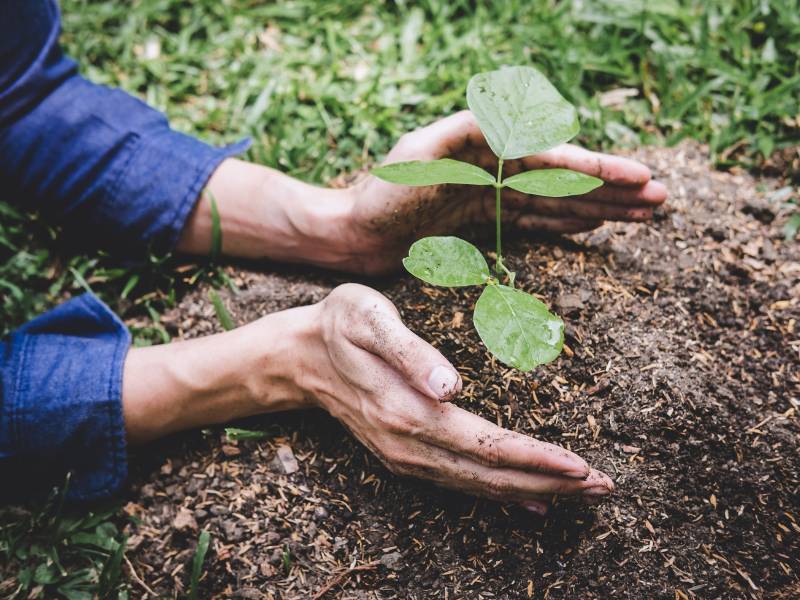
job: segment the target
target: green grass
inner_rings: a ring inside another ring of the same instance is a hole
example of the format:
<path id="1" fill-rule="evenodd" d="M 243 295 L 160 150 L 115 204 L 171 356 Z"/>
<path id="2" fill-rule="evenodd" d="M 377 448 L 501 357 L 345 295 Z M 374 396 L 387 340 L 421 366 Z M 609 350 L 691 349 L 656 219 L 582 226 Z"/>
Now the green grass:
<path id="1" fill-rule="evenodd" d="M 270 3 L 247 0 L 141 0 L 134 2 L 63 0 L 65 47 L 93 81 L 124 88 L 169 114 L 174 127 L 217 144 L 251 136 L 255 142 L 247 157 L 317 183 L 379 160 L 402 133 L 464 107 L 464 88 L 471 74 L 506 64 L 536 64 L 581 111 L 583 143 L 595 148 L 676 142 L 688 136 L 708 143 L 712 158 L 722 166 L 738 164 L 757 169 L 766 155 L 800 144 L 800 0 L 694 0 L 647 2 L 640 0 L 505 0 L 501 2 L 445 0 L 377 2 L 298 0 Z M 151 257 L 138 266 L 124 266 L 102 252 L 75 254 L 59 248 L 57 229 L 2 202 L 16 199 L 0 196 L 0 334 L 6 333 L 35 315 L 89 286 L 126 319 L 135 319 L 134 335 L 137 345 L 169 340 L 159 316 L 187 288 L 216 275 L 201 265 L 178 274 L 170 257 Z M 635 95 L 608 106 L 609 91 L 631 89 Z M 108 553 L 85 558 L 101 572 Z M 45 531 L 47 521 L 28 520 L 32 531 Z M 793 172 L 788 181 L 797 186 L 799 175 Z"/>
<path id="2" fill-rule="evenodd" d="M 120 534 L 114 518 L 118 511 L 115 506 L 78 511 L 65 510 L 62 491 L 55 491 L 48 499 L 30 511 L 9 507 L 0 508 L 0 567 L 0 598 L 66 598 L 70 600 L 89 600 L 98 596 L 104 599 L 127 598 L 127 591 L 121 567 L 125 549 L 126 538 Z"/>
<path id="3" fill-rule="evenodd" d="M 687 136 L 708 142 L 712 156 L 724 166 L 736 163 L 757 167 L 766 154 L 800 144 L 800 0 L 676 1 L 604 0 L 471 2 L 438 1 L 386 4 L 297 0 L 277 3 L 150 0 L 128 3 L 65 0 L 63 44 L 92 80 L 131 91 L 167 113 L 175 127 L 218 144 L 251 136 L 255 143 L 248 157 L 310 181 L 321 182 L 381 158 L 402 133 L 464 107 L 464 87 L 472 73 L 506 64 L 534 64 L 543 69 L 565 95 L 581 108 L 583 142 L 595 148 L 678 141 Z M 56 232 L 29 219 L 1 207 L 0 244 L 4 264 L 0 272 L 4 318 L 0 333 L 6 332 L 82 287 L 70 266 L 123 316 L 142 315 L 143 329 L 135 332 L 139 344 L 165 339 L 156 316 L 173 301 L 180 282 L 170 272 L 174 263 L 152 259 L 143 266 L 124 269 L 104 255 L 64 256 L 57 250 Z M 608 91 L 628 88 L 637 94 L 618 105 L 607 106 Z"/>

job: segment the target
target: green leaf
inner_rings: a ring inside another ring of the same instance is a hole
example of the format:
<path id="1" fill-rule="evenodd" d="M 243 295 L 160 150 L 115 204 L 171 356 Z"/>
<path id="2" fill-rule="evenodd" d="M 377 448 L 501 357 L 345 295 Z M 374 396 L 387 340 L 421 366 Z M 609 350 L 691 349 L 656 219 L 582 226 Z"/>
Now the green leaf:
<path id="1" fill-rule="evenodd" d="M 266 431 L 250 430 L 235 428 L 225 428 L 225 433 L 228 438 L 233 441 L 244 440 L 259 440 L 271 437 L 270 433 Z"/>
<path id="2" fill-rule="evenodd" d="M 189 595 L 190 600 L 197 600 L 199 589 L 199 582 L 202 572 L 202 568 L 209 545 L 210 541 L 210 535 L 208 531 L 204 530 L 200 533 L 192 565 Z"/>
<path id="3" fill-rule="evenodd" d="M 552 361 L 560 354 L 563 344 L 563 323 L 561 319 L 549 312 L 545 304 L 523 291 L 502 285 L 488 285 L 477 301 L 473 318 L 476 330 L 488 349 L 500 360 L 504 363 L 524 371 L 529 371 L 538 365 Z"/>
<path id="4" fill-rule="evenodd" d="M 34 583 L 41 585 L 46 585 L 55 583 L 60 577 L 54 564 L 41 563 L 35 568 L 33 579 Z"/>
<path id="5" fill-rule="evenodd" d="M 568 169 L 557 168 L 549 169 L 533 170 L 517 174 L 504 180 L 503 185 L 524 193 L 550 197 L 560 197 L 584 194 L 603 185 L 603 181 L 601 179 Z"/>
<path id="6" fill-rule="evenodd" d="M 379 178 L 392 183 L 414 186 L 423 186 L 445 184 L 494 185 L 495 178 L 480 167 L 464 162 L 446 158 L 437 160 L 425 161 L 414 161 L 395 163 L 372 169 L 371 173 Z"/>
<path id="7" fill-rule="evenodd" d="M 414 276 L 430 284 L 449 287 L 457 287 L 484 284 L 491 274 L 485 259 L 477 248 L 468 242 L 452 236 L 424 237 L 409 248 L 409 256 L 403 259 L 403 266 Z"/>
<path id="8" fill-rule="evenodd" d="M 211 253 L 210 257 L 212 262 L 216 262 L 219 258 L 222 252 L 222 234 L 221 221 L 216 201 L 214 196 L 209 189 L 208 193 L 210 202 L 212 225 L 212 238 Z"/>
<path id="9" fill-rule="evenodd" d="M 467 103 L 493 152 L 502 159 L 514 159 L 544 151 L 572 139 L 579 131 L 577 112 L 561 95 L 542 73 L 531 67 L 517 66 L 474 75 L 467 85 Z"/>
<path id="10" fill-rule="evenodd" d="M 109 557 L 105 563 L 99 577 L 98 584 L 98 594 L 100 598 L 111 598 L 112 592 L 116 590 L 120 583 L 122 573 L 121 566 L 127 543 L 127 536 L 123 536 L 122 540 L 118 543 L 116 549 Z"/>
<path id="11" fill-rule="evenodd" d="M 224 330 L 229 331 L 237 327 L 234 320 L 225 306 L 222 300 L 215 290 L 209 290 L 209 297 L 211 301 L 218 319 Z"/>

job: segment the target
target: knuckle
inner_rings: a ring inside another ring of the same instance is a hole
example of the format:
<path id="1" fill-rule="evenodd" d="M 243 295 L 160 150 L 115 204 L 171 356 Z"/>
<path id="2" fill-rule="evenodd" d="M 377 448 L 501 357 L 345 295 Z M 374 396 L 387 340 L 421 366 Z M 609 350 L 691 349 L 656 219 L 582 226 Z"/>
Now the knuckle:
<path id="1" fill-rule="evenodd" d="M 415 428 L 415 424 L 410 416 L 392 411 L 382 410 L 377 414 L 377 421 L 380 427 L 386 432 L 397 435 L 406 435 L 412 432 Z"/>
<path id="2" fill-rule="evenodd" d="M 389 451 L 381 449 L 374 449 L 373 452 L 375 455 L 388 471 L 396 475 L 402 475 L 399 463 L 394 460 L 395 456 Z"/>
<path id="3" fill-rule="evenodd" d="M 479 460 L 489 467 L 499 467 L 503 465 L 503 454 L 497 442 L 488 441 L 480 447 L 478 454 Z"/>
<path id="4" fill-rule="evenodd" d="M 501 498 L 510 494 L 514 489 L 514 484 L 507 476 L 500 474 L 493 474 L 488 479 L 486 483 L 486 489 L 489 494 L 496 498 Z"/>
<path id="5" fill-rule="evenodd" d="M 371 325 L 382 323 L 387 313 L 388 306 L 393 306 L 390 301 L 381 294 L 363 286 L 357 286 L 349 301 L 350 315 L 353 319 L 366 322 Z"/>
<path id="6" fill-rule="evenodd" d="M 385 296 L 365 286 L 357 284 L 343 284 L 334 289 L 325 300 L 326 305 L 333 309 L 337 319 L 349 329 L 365 332 L 370 331 L 374 332 L 385 329 L 388 316 L 397 312 L 394 306 Z"/>
<path id="7" fill-rule="evenodd" d="M 397 143 L 396 148 L 404 150 L 410 150 L 414 145 L 415 136 L 415 132 L 407 132 L 400 136 Z"/>
<path id="8" fill-rule="evenodd" d="M 405 475 L 409 473 L 413 465 L 408 456 L 407 452 L 399 446 L 390 446 L 382 449 L 379 457 L 388 470 L 397 475 Z"/>
<path id="9" fill-rule="evenodd" d="M 351 304 L 363 295 L 364 286 L 352 283 L 347 283 L 338 286 L 331 291 L 326 300 L 337 303 L 341 303 L 347 305 Z"/>
<path id="10" fill-rule="evenodd" d="M 570 495 L 574 494 L 578 490 L 580 486 L 576 482 L 567 480 L 557 482 L 554 486 L 553 493 L 564 495 Z"/>

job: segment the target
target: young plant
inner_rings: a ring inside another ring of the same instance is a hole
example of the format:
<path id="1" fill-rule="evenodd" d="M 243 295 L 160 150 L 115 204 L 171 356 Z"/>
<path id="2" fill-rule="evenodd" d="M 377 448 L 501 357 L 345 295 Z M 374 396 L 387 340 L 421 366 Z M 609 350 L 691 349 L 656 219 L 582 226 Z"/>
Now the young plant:
<path id="1" fill-rule="evenodd" d="M 488 349 L 502 362 L 525 371 L 553 360 L 560 354 L 563 344 L 563 321 L 549 311 L 541 301 L 514 287 L 515 276 L 503 262 L 501 239 L 502 188 L 508 187 L 520 192 L 541 196 L 560 197 L 584 194 L 602 185 L 600 179 L 567 169 L 544 169 L 522 172 L 507 178 L 503 177 L 503 162 L 546 151 L 573 138 L 580 131 L 576 110 L 539 71 L 531 67 L 518 66 L 474 75 L 467 85 L 467 103 L 498 162 L 496 177 L 476 165 L 451 159 L 395 163 L 373 169 L 372 173 L 385 181 L 412 186 L 451 184 L 491 186 L 495 188 L 496 256 L 493 275 L 484 257 L 474 245 L 455 237 L 441 236 L 423 238 L 413 244 L 402 264 L 411 274 L 430 284 L 451 287 L 480 285 L 484 288 L 476 304 L 473 319 L 477 332 Z"/>

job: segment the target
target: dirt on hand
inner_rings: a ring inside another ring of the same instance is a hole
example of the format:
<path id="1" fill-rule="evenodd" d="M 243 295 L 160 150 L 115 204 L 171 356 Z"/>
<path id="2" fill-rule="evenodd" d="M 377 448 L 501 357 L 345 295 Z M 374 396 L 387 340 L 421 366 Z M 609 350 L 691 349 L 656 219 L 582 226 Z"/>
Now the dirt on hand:
<path id="1" fill-rule="evenodd" d="M 269 432 L 267 439 L 230 442 L 221 429 L 180 435 L 132 458 L 133 484 L 127 509 L 142 521 L 129 527 L 131 565 L 152 590 L 171 596 L 186 589 L 198 527 L 213 535 L 201 589 L 204 596 L 232 598 L 554 598 L 799 598 L 800 586 L 800 243 L 783 242 L 778 182 L 711 170 L 701 146 L 687 143 L 672 149 L 643 149 L 635 154 L 670 188 L 670 198 L 651 225 L 612 224 L 573 238 L 512 239 L 505 258 L 520 287 L 541 297 L 565 319 L 567 344 L 559 360 L 526 374 L 507 368 L 489 356 L 467 318 L 480 290 L 431 288 L 408 276 L 368 283 L 392 299 L 409 327 L 440 350 L 460 370 L 465 386 L 454 402 L 502 426 L 569 448 L 615 478 L 616 494 L 596 507 L 559 500 L 546 518 L 392 475 L 334 420 L 320 411 L 263 416 L 236 425 Z M 319 301 L 347 276 L 268 268 L 259 272 L 230 269 L 242 292 L 224 300 L 240 324 L 274 311 Z M 220 330 L 205 292 L 186 297 L 168 320 L 176 335 L 193 338 Z M 289 474 L 274 461 L 278 450 L 295 458 L 300 469 Z"/>

